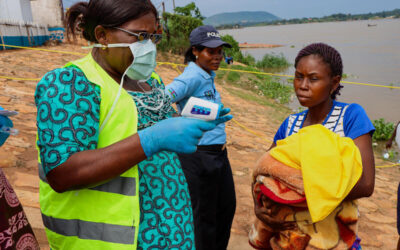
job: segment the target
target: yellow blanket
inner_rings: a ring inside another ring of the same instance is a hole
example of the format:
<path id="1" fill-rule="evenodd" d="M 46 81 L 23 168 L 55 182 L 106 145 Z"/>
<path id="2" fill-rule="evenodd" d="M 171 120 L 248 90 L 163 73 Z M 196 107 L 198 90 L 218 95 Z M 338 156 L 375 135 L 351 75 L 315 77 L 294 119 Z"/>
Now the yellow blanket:
<path id="1" fill-rule="evenodd" d="M 361 176 L 362 172 L 362 165 L 361 156 L 358 148 L 351 138 L 341 137 L 328 129 L 321 125 L 312 125 L 302 129 L 297 133 L 277 142 L 277 146 L 270 151 L 270 155 L 286 165 L 297 169 L 301 169 L 304 185 L 304 189 L 308 207 L 311 217 L 313 223 L 320 221 L 327 217 L 344 199 L 355 185 Z"/>

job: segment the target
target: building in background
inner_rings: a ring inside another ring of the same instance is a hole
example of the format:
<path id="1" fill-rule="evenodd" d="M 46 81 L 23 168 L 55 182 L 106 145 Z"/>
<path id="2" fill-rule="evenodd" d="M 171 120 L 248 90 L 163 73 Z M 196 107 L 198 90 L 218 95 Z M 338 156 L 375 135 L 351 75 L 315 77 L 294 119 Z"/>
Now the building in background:
<path id="1" fill-rule="evenodd" d="M 29 0 L 0 0 L 0 20 L 10 20 L 14 22 L 33 22 L 33 19 L 31 5 L 31 1 Z"/>
<path id="2" fill-rule="evenodd" d="M 37 46 L 42 45 L 49 40 L 58 40 L 62 41 L 64 37 L 64 30 L 62 27 L 63 10 L 62 9 L 62 0 L 0 0 L 0 50 L 16 48 L 12 46 Z"/>
<path id="3" fill-rule="evenodd" d="M 63 10 L 62 1 L 60 0 L 31 0 L 31 6 L 33 18 L 33 22 L 39 24 L 43 25 L 47 25 L 50 27 L 62 27 L 63 25 Z"/>

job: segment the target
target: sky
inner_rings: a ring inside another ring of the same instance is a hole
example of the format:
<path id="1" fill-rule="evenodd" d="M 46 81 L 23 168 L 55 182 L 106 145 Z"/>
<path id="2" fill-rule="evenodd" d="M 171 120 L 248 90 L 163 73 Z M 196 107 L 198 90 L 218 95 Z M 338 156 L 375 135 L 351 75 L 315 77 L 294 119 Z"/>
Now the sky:
<path id="1" fill-rule="evenodd" d="M 193 1 L 199 8 L 203 16 L 207 17 L 216 14 L 224 12 L 251 11 L 266 11 L 279 17 L 286 19 L 308 17 L 320 17 L 337 13 L 343 13 L 360 14 L 372 12 L 378 12 L 386 10 L 392 10 L 400 7 L 400 0 L 317 0 L 175 0 L 175 6 L 183 6 Z M 156 0 L 151 0 L 157 7 L 164 1 L 165 3 L 167 11 L 172 11 L 173 7 L 173 0 Z"/>
<path id="2" fill-rule="evenodd" d="M 388 10 L 392 10 L 400 7 L 400 0 L 175 0 L 175 6 L 183 6 L 191 2 L 195 2 L 203 16 L 207 17 L 216 14 L 224 12 L 251 11 L 266 11 L 279 17 L 286 19 L 308 17 L 320 17 L 338 13 L 362 14 L 372 12 L 378 12 Z M 158 9 L 162 10 L 161 3 L 165 1 L 166 11 L 172 12 L 173 8 L 173 0 L 151 0 Z M 66 7 L 68 7 L 79 0 L 63 0 Z"/>

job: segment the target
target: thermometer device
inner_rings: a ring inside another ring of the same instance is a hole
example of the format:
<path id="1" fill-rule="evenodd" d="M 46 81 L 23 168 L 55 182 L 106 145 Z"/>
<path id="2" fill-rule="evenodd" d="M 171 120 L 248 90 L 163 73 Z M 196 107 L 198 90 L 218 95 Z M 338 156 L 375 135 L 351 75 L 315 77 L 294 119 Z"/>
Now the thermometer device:
<path id="1" fill-rule="evenodd" d="M 207 121 L 211 121 L 217 119 L 219 114 L 220 108 L 222 105 L 194 97 L 190 97 L 186 104 L 181 113 L 182 116 L 186 117 L 195 118 Z"/>

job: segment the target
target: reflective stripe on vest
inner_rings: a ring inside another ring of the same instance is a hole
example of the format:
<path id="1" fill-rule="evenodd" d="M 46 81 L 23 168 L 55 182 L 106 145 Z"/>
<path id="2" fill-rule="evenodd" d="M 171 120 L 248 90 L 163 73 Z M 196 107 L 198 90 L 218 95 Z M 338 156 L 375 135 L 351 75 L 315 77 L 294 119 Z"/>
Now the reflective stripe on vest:
<path id="1" fill-rule="evenodd" d="M 93 187 L 74 190 L 58 193 L 53 190 L 47 182 L 39 156 L 40 196 L 40 205 L 47 238 L 48 238 L 51 249 L 136 249 L 139 223 L 140 219 L 138 169 L 134 166 L 118 177 Z M 128 137 L 137 132 L 137 108 L 131 96 L 123 89 L 119 100 L 113 113 L 98 138 L 97 148 L 104 148 Z M 108 75 L 94 60 L 90 54 L 83 58 L 66 65 L 80 68 L 90 82 L 99 86 L 101 90 L 100 115 L 100 125 L 103 122 L 114 101 L 118 91 L 119 84 Z"/>
<path id="2" fill-rule="evenodd" d="M 61 235 L 68 236 L 76 236 L 81 239 L 98 240 L 115 243 L 126 244 L 134 244 L 135 227 L 117 225 L 101 223 L 90 222 L 81 220 L 68 220 L 55 218 L 46 216 L 47 215 L 42 214 L 42 218 L 44 226 L 52 231 Z"/>
<path id="3" fill-rule="evenodd" d="M 128 196 L 135 196 L 136 192 L 136 178 L 124 177 L 119 176 L 103 184 L 93 187 L 92 187 L 88 189 L 95 190 L 105 192 L 120 194 Z M 46 183 L 48 183 L 45 174 L 43 170 L 42 164 L 38 163 L 39 176 L 40 180 Z"/>

